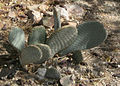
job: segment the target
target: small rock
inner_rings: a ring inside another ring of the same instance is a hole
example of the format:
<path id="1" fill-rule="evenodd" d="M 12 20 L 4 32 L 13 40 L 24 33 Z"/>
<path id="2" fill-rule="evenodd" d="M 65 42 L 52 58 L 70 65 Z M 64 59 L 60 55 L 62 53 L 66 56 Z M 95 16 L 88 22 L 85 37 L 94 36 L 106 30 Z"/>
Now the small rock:
<path id="1" fill-rule="evenodd" d="M 73 16 L 82 17 L 85 13 L 85 12 L 83 8 L 77 5 L 69 4 L 65 5 L 65 8 L 66 6 L 68 13 L 71 15 L 69 16 Z"/>
<path id="2" fill-rule="evenodd" d="M 52 17 L 44 17 L 42 20 L 44 26 L 49 27 L 53 27 L 54 25 L 54 18 Z"/>
<path id="3" fill-rule="evenodd" d="M 60 82 L 62 86 L 75 86 L 75 76 L 73 75 L 68 75 L 60 79 Z"/>
<path id="4" fill-rule="evenodd" d="M 37 11 L 33 11 L 34 19 L 35 22 L 37 23 L 42 19 L 43 15 L 44 14 Z"/>
<path id="5" fill-rule="evenodd" d="M 16 15 L 14 11 L 9 11 L 8 16 L 11 18 L 16 18 Z"/>
<path id="6" fill-rule="evenodd" d="M 58 69 L 56 69 L 52 67 L 52 68 L 47 69 L 47 71 L 45 75 L 46 78 L 50 79 L 54 79 L 59 80 L 60 78 L 60 73 L 56 70 Z"/>
<path id="7" fill-rule="evenodd" d="M 44 14 L 34 10 L 32 12 L 31 10 L 27 12 L 28 17 L 35 23 L 37 23 L 42 19 L 43 15 Z"/>
<path id="8" fill-rule="evenodd" d="M 60 13 L 61 17 L 62 17 L 67 20 L 69 20 L 69 15 L 68 11 L 64 8 L 60 7 L 56 7 L 57 10 L 61 12 Z"/>
<path id="9" fill-rule="evenodd" d="M 38 76 L 40 80 L 44 79 L 47 69 L 45 68 L 38 68 L 37 72 L 37 76 Z"/>

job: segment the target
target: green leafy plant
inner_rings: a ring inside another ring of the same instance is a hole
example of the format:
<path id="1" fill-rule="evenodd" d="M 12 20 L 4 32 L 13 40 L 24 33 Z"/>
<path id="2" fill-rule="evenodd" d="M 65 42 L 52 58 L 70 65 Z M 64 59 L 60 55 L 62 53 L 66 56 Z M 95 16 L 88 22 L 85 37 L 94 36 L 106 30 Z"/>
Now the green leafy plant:
<path id="1" fill-rule="evenodd" d="M 20 58 L 19 58 L 21 65 L 24 65 L 32 63 L 39 64 L 43 63 L 44 62 L 55 55 L 57 53 L 62 56 L 67 54 L 69 53 L 73 53 L 73 58 L 72 56 L 74 62 L 78 63 L 83 60 L 82 55 L 80 50 L 87 49 L 89 49 L 95 47 L 104 41 L 106 37 L 106 31 L 101 23 L 94 21 L 87 22 L 79 25 L 76 27 L 68 25 L 66 26 L 61 27 L 60 16 L 60 15 L 56 10 L 56 8 L 54 8 L 54 12 L 53 13 L 55 25 L 54 26 L 55 31 L 47 38 L 47 36 L 46 32 L 45 27 L 41 26 L 37 26 L 33 28 L 31 33 L 29 34 L 27 46 L 25 46 L 25 37 L 24 32 L 22 29 L 18 28 L 14 28 L 10 31 L 9 38 L 8 36 L 10 44 L 20 52 Z"/>

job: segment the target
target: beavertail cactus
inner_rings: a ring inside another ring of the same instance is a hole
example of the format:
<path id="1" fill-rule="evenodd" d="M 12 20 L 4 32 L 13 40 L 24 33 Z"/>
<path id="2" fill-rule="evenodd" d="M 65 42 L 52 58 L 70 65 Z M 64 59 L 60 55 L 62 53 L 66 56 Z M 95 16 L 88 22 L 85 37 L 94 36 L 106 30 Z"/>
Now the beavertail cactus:
<path id="1" fill-rule="evenodd" d="M 101 23 L 97 22 L 86 22 L 88 23 L 84 23 L 82 24 L 77 26 L 78 31 L 78 35 L 74 43 L 67 48 L 60 52 L 60 55 L 65 55 L 65 54 L 79 50 L 92 48 L 98 45 L 104 41 L 106 37 L 106 30 L 105 30 L 103 25 Z"/>
<path id="2" fill-rule="evenodd" d="M 31 34 L 29 35 L 28 42 L 29 46 L 24 48 L 25 43 L 25 39 L 24 32 L 23 30 L 19 28 L 15 28 L 10 31 L 9 37 L 9 41 L 15 48 L 19 50 L 21 55 L 20 59 L 20 63 L 23 65 L 29 64 L 31 63 L 35 63 L 40 64 L 44 62 L 50 58 L 51 57 L 52 57 L 57 53 L 58 53 L 62 56 L 72 52 L 73 54 L 73 56 L 72 57 L 76 64 L 83 60 L 82 55 L 80 50 L 92 48 L 98 45 L 104 41 L 106 37 L 106 31 L 101 23 L 97 22 L 87 22 L 77 26 L 77 28 L 73 26 L 68 25 L 66 26 L 61 27 L 60 16 L 60 15 L 56 9 L 55 7 L 54 9 L 54 27 L 55 31 L 48 37 L 50 38 L 46 38 L 46 32 L 45 27 L 41 26 L 34 27 L 32 30 Z"/>
<path id="3" fill-rule="evenodd" d="M 15 28 L 14 28 L 10 31 L 8 39 L 11 45 L 15 48 L 20 51 L 24 48 L 25 44 L 25 38 L 24 31 L 21 29 L 17 27 Z"/>
<path id="4" fill-rule="evenodd" d="M 34 44 L 32 45 L 40 43 L 44 43 L 46 38 L 46 32 L 45 27 L 41 26 L 37 26 L 33 28 L 31 33 L 28 38 L 28 43 L 29 45 Z"/>
<path id="5" fill-rule="evenodd" d="M 60 73 L 56 68 L 52 67 L 50 68 L 48 68 L 45 75 L 46 78 L 51 79 L 59 80 L 61 77 Z"/>
<path id="6" fill-rule="evenodd" d="M 39 64 L 44 62 L 50 58 L 51 56 L 51 50 L 49 46 L 45 44 L 39 44 L 35 45 L 37 46 L 41 49 L 42 53 L 42 58 L 35 63 L 39 63 Z"/>
<path id="7" fill-rule="evenodd" d="M 66 48 L 72 44 L 76 38 L 77 36 L 77 29 L 75 27 L 71 26 L 65 26 L 57 30 L 47 39 L 46 43 L 49 47 L 50 45 L 51 51 L 52 56 L 53 56 L 60 51 Z"/>
<path id="8" fill-rule="evenodd" d="M 54 29 L 57 30 L 58 28 L 62 28 L 61 27 L 60 14 L 60 13 L 55 6 L 53 9 L 54 22 Z"/>
<path id="9" fill-rule="evenodd" d="M 74 63 L 77 64 L 78 64 L 83 61 L 83 59 L 82 54 L 80 50 L 76 51 L 74 51 L 72 57 Z"/>
<path id="10" fill-rule="evenodd" d="M 31 45 L 27 47 L 22 50 L 20 59 L 20 63 L 23 65 L 24 65 L 37 62 L 38 61 L 42 58 L 43 54 L 41 50 L 38 46 L 34 45 Z"/>

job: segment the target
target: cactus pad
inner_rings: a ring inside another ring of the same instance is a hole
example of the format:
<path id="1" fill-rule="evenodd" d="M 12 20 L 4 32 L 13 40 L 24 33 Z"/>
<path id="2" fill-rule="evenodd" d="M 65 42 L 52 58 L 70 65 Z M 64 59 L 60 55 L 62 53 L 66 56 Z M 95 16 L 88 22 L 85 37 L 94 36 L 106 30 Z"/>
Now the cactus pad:
<path id="1" fill-rule="evenodd" d="M 106 32 L 103 25 L 101 23 L 97 22 L 88 22 L 80 25 L 78 25 L 77 29 L 78 27 L 78 35 L 76 41 L 70 46 L 66 49 L 61 52 L 60 51 L 60 55 L 64 55 L 71 52 L 78 50 L 87 49 L 92 48 L 98 45 L 104 41 L 106 37 Z"/>
<path id="2" fill-rule="evenodd" d="M 74 51 L 72 57 L 74 63 L 77 64 L 78 64 L 83 61 L 83 59 L 82 54 L 80 50 L 76 51 Z"/>
<path id="3" fill-rule="evenodd" d="M 65 26 L 57 30 L 50 36 L 46 42 L 46 45 L 47 43 L 49 47 L 50 45 L 52 56 L 53 56 L 60 51 L 71 45 L 76 38 L 77 36 L 77 29 L 75 27 L 71 26 Z"/>
<path id="4" fill-rule="evenodd" d="M 37 45 L 41 50 L 43 54 L 42 58 L 36 63 L 40 63 L 38 64 L 42 63 L 47 60 L 51 57 L 51 50 L 49 46 L 45 44 L 37 44 Z"/>
<path id="5" fill-rule="evenodd" d="M 53 10 L 55 11 L 53 11 L 54 21 L 54 29 L 57 30 L 58 28 L 62 28 L 61 27 L 60 14 L 60 13 L 57 9 L 55 6 Z"/>
<path id="6" fill-rule="evenodd" d="M 24 65 L 37 62 L 38 61 L 41 59 L 43 54 L 42 53 L 41 49 L 38 47 L 34 45 L 31 45 L 27 47 L 22 50 L 20 59 L 20 63 L 23 65 Z"/>
<path id="7" fill-rule="evenodd" d="M 28 39 L 28 43 L 29 45 L 33 44 L 44 43 L 45 41 L 46 36 L 46 32 L 45 27 L 41 26 L 37 26 L 33 28 L 32 32 L 29 36 Z"/>
<path id="8" fill-rule="evenodd" d="M 45 78 L 58 80 L 61 78 L 60 72 L 56 69 L 57 68 L 52 67 L 48 69 L 47 70 L 45 76 Z"/>
<path id="9" fill-rule="evenodd" d="M 25 45 L 25 38 L 24 31 L 22 29 L 15 27 L 17 28 L 14 28 L 10 31 L 8 39 L 11 45 L 17 49 L 21 51 L 21 49 L 23 49 Z"/>

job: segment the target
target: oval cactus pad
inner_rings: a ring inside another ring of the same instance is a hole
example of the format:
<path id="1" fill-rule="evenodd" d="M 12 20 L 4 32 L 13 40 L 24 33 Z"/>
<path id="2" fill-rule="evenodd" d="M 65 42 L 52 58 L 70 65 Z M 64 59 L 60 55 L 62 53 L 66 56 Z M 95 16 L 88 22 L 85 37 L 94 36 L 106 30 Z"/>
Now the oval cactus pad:
<path id="1" fill-rule="evenodd" d="M 88 36 L 88 41 L 85 49 L 89 49 L 97 46 L 105 40 L 107 36 L 106 30 L 104 28 L 103 24 L 102 24 L 98 22 L 88 22 L 86 23 L 82 24 L 84 25 L 79 25 L 78 28 L 79 31 L 77 32 L 83 31 L 85 34 L 85 31 L 87 35 L 88 33 L 87 38 Z M 84 32 L 83 30 L 84 28 Z"/>
<path id="2" fill-rule="evenodd" d="M 31 45 L 27 47 L 22 50 L 20 59 L 20 63 L 23 65 L 30 64 L 30 63 L 34 63 L 40 60 L 43 54 L 42 53 L 41 49 L 38 49 L 40 48 L 34 45 Z"/>
<path id="3" fill-rule="evenodd" d="M 39 64 L 44 62 L 50 58 L 51 56 L 51 50 L 49 46 L 45 44 L 37 44 L 37 45 L 41 50 L 43 54 L 42 58 L 36 63 L 40 63 Z"/>
<path id="4" fill-rule="evenodd" d="M 10 31 L 8 39 L 11 45 L 17 49 L 20 50 L 24 48 L 25 42 L 25 38 L 24 31 L 22 29 L 15 27 L 17 28 L 14 28 Z"/>
<path id="5" fill-rule="evenodd" d="M 58 28 L 62 28 L 61 27 L 60 14 L 60 10 L 59 12 L 58 9 L 55 7 L 54 6 L 53 11 L 54 23 L 54 29 L 57 30 Z"/>
<path id="6" fill-rule="evenodd" d="M 49 47 L 50 45 L 51 51 L 51 52 L 53 56 L 60 51 L 71 45 L 77 36 L 77 29 L 75 27 L 71 26 L 65 26 L 57 30 L 50 36 L 46 42 L 48 45 Z"/>
<path id="7" fill-rule="evenodd" d="M 71 52 L 78 50 L 87 49 L 92 48 L 98 45 L 104 41 L 106 37 L 106 30 L 105 30 L 103 25 L 101 23 L 97 22 L 86 22 L 88 23 L 84 23 L 80 25 L 78 25 L 77 29 L 78 27 L 78 35 L 76 41 L 70 46 L 66 49 L 61 52 L 60 51 L 60 55 L 64 55 Z"/>
<path id="8" fill-rule="evenodd" d="M 37 26 L 32 29 L 32 33 L 29 35 L 28 39 L 28 43 L 29 45 L 33 44 L 44 43 L 45 41 L 46 36 L 46 32 L 45 27 L 41 26 Z"/>

